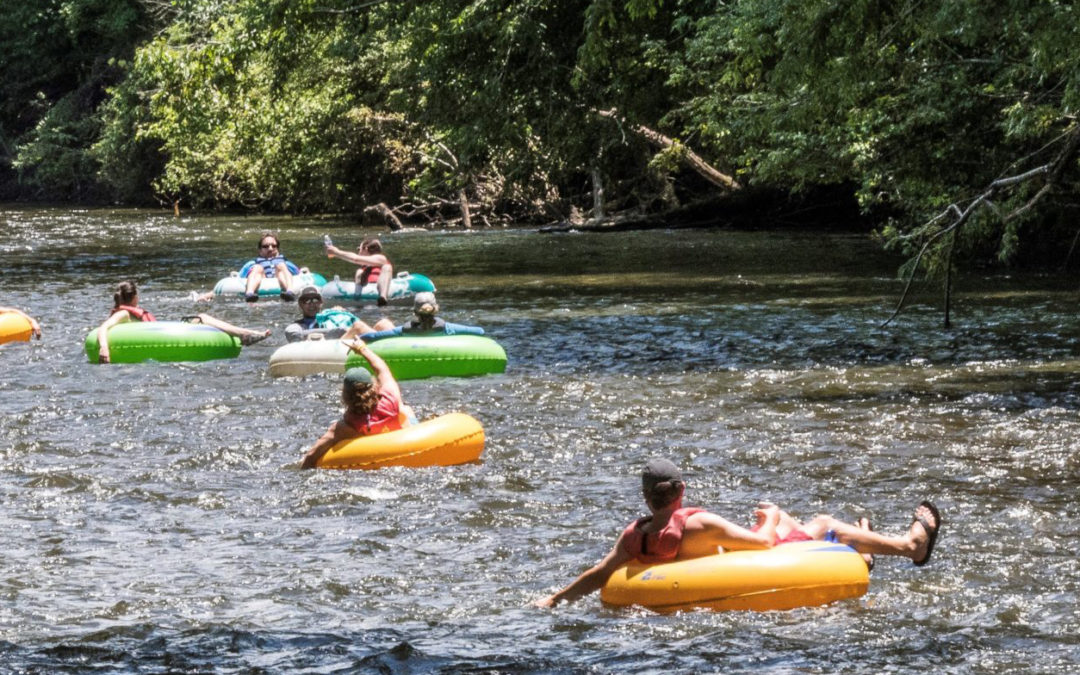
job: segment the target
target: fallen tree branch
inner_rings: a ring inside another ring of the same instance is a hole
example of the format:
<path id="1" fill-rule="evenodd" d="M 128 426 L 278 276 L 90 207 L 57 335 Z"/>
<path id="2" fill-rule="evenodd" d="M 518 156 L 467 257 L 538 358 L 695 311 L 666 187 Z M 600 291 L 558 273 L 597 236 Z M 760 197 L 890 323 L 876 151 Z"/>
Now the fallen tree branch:
<path id="1" fill-rule="evenodd" d="M 391 209 L 383 202 L 378 204 L 369 206 L 364 209 L 364 214 L 375 213 L 382 217 L 386 222 L 391 231 L 397 231 L 403 229 L 403 225 L 395 214 L 393 209 Z"/>
<path id="2" fill-rule="evenodd" d="M 689 164 L 692 169 L 712 184 L 730 190 L 741 190 L 741 185 L 731 177 L 721 172 L 713 167 L 698 155 L 684 145 L 681 145 L 684 160 Z M 616 120 L 623 125 L 627 125 L 633 132 L 654 144 L 665 149 L 669 149 L 676 145 L 676 141 L 654 130 L 642 125 L 629 124 L 614 109 L 607 111 L 597 111 L 597 114 L 604 118 Z"/>

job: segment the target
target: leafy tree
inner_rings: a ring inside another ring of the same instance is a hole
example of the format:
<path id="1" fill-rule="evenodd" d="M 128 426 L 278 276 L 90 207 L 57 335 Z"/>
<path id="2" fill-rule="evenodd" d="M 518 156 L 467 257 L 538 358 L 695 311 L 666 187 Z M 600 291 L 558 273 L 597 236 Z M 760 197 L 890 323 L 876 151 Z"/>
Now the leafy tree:
<path id="1" fill-rule="evenodd" d="M 137 0 L 43 0 L 27 3 L 14 0 L 1 0 L 4 21 L 0 23 L 0 61 L 4 75 L 0 79 L 0 180 L 9 196 L 20 196 L 23 190 L 14 185 L 16 180 L 39 196 L 60 194 L 77 199 L 95 194 L 98 186 L 95 178 L 96 164 L 85 153 L 98 134 L 97 106 L 102 102 L 105 86 L 122 75 L 123 60 L 130 55 L 136 43 L 153 27 L 152 18 Z"/>
<path id="2" fill-rule="evenodd" d="M 933 218 L 949 204 L 974 197 L 996 179 L 1043 162 L 1065 143 L 1062 133 L 1074 127 L 1079 80 L 1077 18 L 1071 3 L 1035 0 L 985 5 L 958 0 L 928 3 L 861 0 L 857 2 L 758 0 L 737 2 L 700 20 L 683 62 L 672 77 L 701 91 L 687 102 L 684 129 L 698 131 L 712 153 L 739 158 L 740 173 L 757 184 L 801 186 L 853 182 L 862 205 L 901 215 L 882 231 L 887 242 L 913 254 L 945 224 Z M 1057 220 L 1051 207 L 1006 224 L 990 210 L 979 214 L 954 242 L 943 238 L 924 262 L 940 268 L 952 244 L 977 255 L 990 243 L 1004 261 L 1016 253 L 1020 229 Z M 1032 182 L 1004 195 L 1006 210 L 1025 201 L 1040 185 Z M 1076 181 L 1074 160 L 1062 180 Z"/>

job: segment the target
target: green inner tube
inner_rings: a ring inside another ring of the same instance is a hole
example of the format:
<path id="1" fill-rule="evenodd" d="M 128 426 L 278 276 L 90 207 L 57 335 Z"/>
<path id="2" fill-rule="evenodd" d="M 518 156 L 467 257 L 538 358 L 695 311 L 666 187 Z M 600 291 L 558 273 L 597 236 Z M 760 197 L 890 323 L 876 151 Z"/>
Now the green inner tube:
<path id="1" fill-rule="evenodd" d="M 372 341 L 368 346 L 387 362 L 396 379 L 403 380 L 442 376 L 457 377 L 501 373 L 505 372 L 507 360 L 505 351 L 497 342 L 484 336 L 466 335 L 437 335 L 433 336 L 408 336 L 388 338 Z M 350 351 L 345 364 L 346 369 L 359 366 L 371 369 L 366 359 Z"/>
<path id="2" fill-rule="evenodd" d="M 150 360 L 162 362 L 203 361 L 238 357 L 241 350 L 240 340 L 216 328 L 200 324 L 166 321 L 150 322 L 125 322 L 112 327 L 109 332 L 110 363 L 139 363 Z M 98 363 L 99 357 L 98 330 L 94 329 L 88 335 L 85 342 L 86 355 L 91 363 Z"/>

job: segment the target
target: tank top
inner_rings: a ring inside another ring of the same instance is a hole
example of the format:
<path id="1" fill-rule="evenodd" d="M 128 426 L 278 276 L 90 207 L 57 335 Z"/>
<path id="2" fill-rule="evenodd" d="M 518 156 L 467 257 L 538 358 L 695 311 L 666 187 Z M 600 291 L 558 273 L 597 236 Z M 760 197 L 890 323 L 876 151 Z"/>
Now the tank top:
<path id="1" fill-rule="evenodd" d="M 685 507 L 675 511 L 661 531 L 653 533 L 646 533 L 643 528 L 654 516 L 648 516 L 638 519 L 625 528 L 622 539 L 624 551 L 638 560 L 647 564 L 671 561 L 675 559 L 679 550 L 686 522 L 691 515 L 704 511 L 704 509 L 692 507 Z"/>

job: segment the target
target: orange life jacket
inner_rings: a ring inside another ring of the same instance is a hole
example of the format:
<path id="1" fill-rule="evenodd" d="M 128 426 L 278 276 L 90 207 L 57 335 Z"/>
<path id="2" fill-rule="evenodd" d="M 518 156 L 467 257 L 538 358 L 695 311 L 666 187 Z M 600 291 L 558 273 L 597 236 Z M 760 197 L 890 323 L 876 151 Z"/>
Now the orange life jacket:
<path id="1" fill-rule="evenodd" d="M 401 400 L 384 390 L 380 394 L 380 398 L 375 410 L 371 414 L 357 415 L 347 410 L 343 419 L 360 435 L 374 435 L 403 428 L 400 412 Z"/>
<path id="2" fill-rule="evenodd" d="M 361 266 L 360 284 L 365 285 L 369 283 L 376 283 L 381 273 L 381 266 Z"/>
<path id="3" fill-rule="evenodd" d="M 152 313 L 140 307 L 124 305 L 120 305 L 113 308 L 110 315 L 120 311 L 127 311 L 132 319 L 143 322 L 152 322 L 157 320 Z"/>

